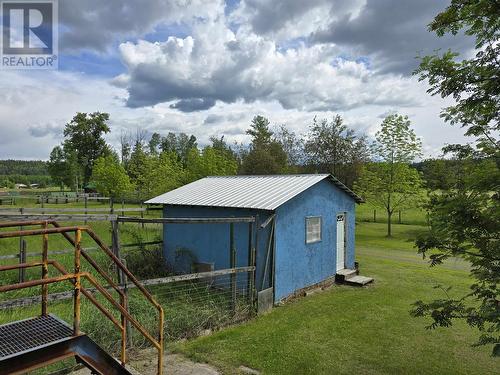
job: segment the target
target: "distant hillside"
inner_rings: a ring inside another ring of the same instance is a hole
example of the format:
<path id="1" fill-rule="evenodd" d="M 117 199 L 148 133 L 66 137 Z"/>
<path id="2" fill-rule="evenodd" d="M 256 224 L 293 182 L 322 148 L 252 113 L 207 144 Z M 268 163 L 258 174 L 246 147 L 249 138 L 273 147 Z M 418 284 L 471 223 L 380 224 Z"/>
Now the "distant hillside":
<path id="1" fill-rule="evenodd" d="M 39 176 L 44 175 L 48 176 L 49 174 L 47 167 L 47 162 L 45 161 L 8 160 L 0 160 L 0 175 L 8 176 L 9 175 L 22 175 L 26 176 L 31 175 L 35 175 Z"/>
<path id="2" fill-rule="evenodd" d="M 45 187 L 51 185 L 51 179 L 48 170 L 46 161 L 7 160 L 0 160 L 0 188 L 8 187 L 9 188 L 13 188 L 15 184 L 20 183 L 28 185 L 31 184 L 39 184 L 40 187 Z"/>

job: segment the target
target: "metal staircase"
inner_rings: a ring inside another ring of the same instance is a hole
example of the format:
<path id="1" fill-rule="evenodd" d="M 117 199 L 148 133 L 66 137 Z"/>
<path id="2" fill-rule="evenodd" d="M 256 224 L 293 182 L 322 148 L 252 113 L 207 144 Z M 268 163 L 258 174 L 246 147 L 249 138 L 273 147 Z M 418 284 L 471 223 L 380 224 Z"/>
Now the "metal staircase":
<path id="1" fill-rule="evenodd" d="M 127 360 L 126 352 L 127 346 L 127 324 L 129 323 L 141 333 L 158 351 L 158 361 L 157 374 L 162 375 L 163 359 L 163 329 L 164 317 L 162 308 L 116 256 L 88 226 L 75 226 L 61 227 L 56 221 L 23 221 L 0 223 L 0 228 L 41 226 L 41 229 L 36 229 L 9 231 L 0 231 L 0 239 L 5 238 L 32 236 L 42 236 L 42 261 L 0 266 L 0 272 L 18 269 L 41 267 L 41 278 L 7 285 L 0 285 L 0 293 L 16 290 L 41 286 L 41 316 L 0 325 L 0 374 L 21 374 L 72 357 L 97 374 L 131 374 L 125 367 Z M 158 311 L 158 332 L 154 335 L 150 333 L 129 313 L 127 297 L 120 286 L 116 284 L 113 280 L 81 246 L 82 234 L 86 233 L 109 258 L 112 262 Z M 115 325 L 121 334 L 121 345 L 120 362 L 115 359 L 80 330 L 81 313 L 80 308 L 82 294 L 96 306 L 99 311 Z M 73 321 L 71 325 L 48 312 L 48 284 L 70 282 L 73 289 Z M 48 242 L 50 234 L 62 234 L 74 248 L 74 268 L 70 274 L 61 264 L 48 258 Z M 98 301 L 91 291 L 82 286 L 82 280 L 86 280 L 98 292 L 120 313 L 120 321 Z M 92 268 L 92 272 L 81 272 L 81 256 Z M 55 268 L 60 275 L 49 277 L 49 266 Z M 104 287 L 97 280 L 97 274 L 105 280 L 108 284 Z M 119 302 L 111 295 L 110 288 L 119 294 Z"/>

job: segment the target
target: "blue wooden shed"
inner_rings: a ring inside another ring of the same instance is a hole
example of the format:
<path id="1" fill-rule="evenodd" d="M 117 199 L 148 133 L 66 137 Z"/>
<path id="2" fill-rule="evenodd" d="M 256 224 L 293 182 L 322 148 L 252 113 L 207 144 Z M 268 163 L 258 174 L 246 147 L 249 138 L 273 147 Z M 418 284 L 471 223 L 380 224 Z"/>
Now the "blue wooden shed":
<path id="1" fill-rule="evenodd" d="M 154 198 L 145 203 L 163 205 L 164 218 L 187 218 L 256 217 L 258 231 L 256 249 L 256 286 L 258 291 L 273 287 L 275 303 L 303 289 L 322 282 L 333 277 L 341 270 L 354 268 L 355 256 L 355 205 L 363 200 L 330 174 L 312 174 L 307 175 L 229 176 L 206 177 Z M 164 250 L 166 259 L 173 263 L 176 252 L 186 248 L 198 262 L 213 264 L 214 270 L 229 268 L 228 249 L 230 245 L 227 224 L 206 223 L 193 225 L 179 224 L 164 224 Z M 238 223 L 234 225 L 236 254 L 236 266 L 248 266 L 249 232 L 247 223 Z"/>

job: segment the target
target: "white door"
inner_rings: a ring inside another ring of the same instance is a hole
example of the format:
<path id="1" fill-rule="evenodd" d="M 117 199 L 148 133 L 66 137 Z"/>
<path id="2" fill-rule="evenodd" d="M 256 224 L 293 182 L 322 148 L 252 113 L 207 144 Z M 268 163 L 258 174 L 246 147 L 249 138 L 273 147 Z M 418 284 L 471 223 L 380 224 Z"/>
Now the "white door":
<path id="1" fill-rule="evenodd" d="M 337 244 L 336 251 L 336 270 L 338 271 L 345 268 L 345 214 L 337 214 L 337 241 L 336 246 Z"/>

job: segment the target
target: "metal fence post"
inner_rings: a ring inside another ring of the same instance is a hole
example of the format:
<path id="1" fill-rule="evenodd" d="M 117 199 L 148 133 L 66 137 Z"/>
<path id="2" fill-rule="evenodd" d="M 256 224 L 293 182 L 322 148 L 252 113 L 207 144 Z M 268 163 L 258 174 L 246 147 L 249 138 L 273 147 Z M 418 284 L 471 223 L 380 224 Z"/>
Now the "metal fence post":
<path id="1" fill-rule="evenodd" d="M 230 268 L 233 269 L 236 267 L 236 250 L 234 240 L 234 223 L 230 222 Z M 231 296 L 232 294 L 231 303 L 231 310 L 234 315 L 236 311 L 236 274 L 232 272 L 231 277 Z"/>
<path id="2" fill-rule="evenodd" d="M 145 218 L 144 217 L 144 211 L 142 211 L 143 207 L 143 202 L 142 200 L 140 205 L 141 211 L 141 219 Z M 142 225 L 142 229 L 144 229 L 144 222 L 142 222 L 141 225 Z"/>
<path id="3" fill-rule="evenodd" d="M 42 261 L 43 263 L 42 268 L 42 279 L 46 279 L 48 276 L 48 233 L 44 233 L 42 239 Z M 42 284 L 42 317 L 47 315 L 48 291 L 48 284 Z M 48 228 L 47 221 L 43 226 L 44 230 Z"/>
<path id="4" fill-rule="evenodd" d="M 124 328 L 125 326 L 125 330 L 123 333 L 124 337 L 122 337 L 122 347 L 123 353 L 125 350 L 125 346 L 131 347 L 133 346 L 131 326 L 130 322 L 126 318 L 124 314 L 121 314 L 121 323 Z M 128 305 L 128 280 L 126 275 L 123 275 L 123 284 L 120 285 L 122 288 L 124 294 L 124 298 L 121 302 L 122 306 L 126 311 L 130 313 Z M 120 258 L 125 267 L 127 267 L 127 263 L 125 258 Z M 125 358 L 123 360 L 125 363 Z"/>
<path id="5" fill-rule="evenodd" d="M 252 277 L 253 277 L 253 292 L 252 290 L 253 296 L 253 306 L 255 307 L 255 311 L 256 313 L 258 307 L 257 304 L 257 295 L 258 287 L 256 282 L 257 278 L 257 259 L 259 252 L 258 253 L 259 245 L 259 229 L 260 224 L 259 215 L 257 214 L 255 218 L 255 241 L 253 253 L 253 263 L 254 269 Z"/>
<path id="6" fill-rule="evenodd" d="M 74 306 L 73 313 L 73 333 L 75 336 L 79 334 L 80 330 L 80 293 L 81 287 L 80 266 L 81 244 L 81 230 L 77 228 L 75 235 L 75 248 L 74 271 L 75 275 L 74 294 L 74 298 L 73 302 Z"/>
<path id="7" fill-rule="evenodd" d="M 89 214 L 88 213 L 88 198 L 86 194 L 84 197 L 84 198 L 85 215 Z M 84 221 L 85 225 L 87 225 L 87 220 Z"/>
<path id="8" fill-rule="evenodd" d="M 21 235 L 19 238 L 19 255 L 20 253 L 19 259 L 19 263 L 23 263 L 21 256 L 24 252 L 25 255 L 26 247 L 26 243 Z M 20 282 L 24 281 L 25 275 L 25 270 L 24 268 L 19 270 L 19 282 Z M 22 216 L 23 214 L 23 208 L 20 208 L 20 212 Z M 23 229 L 23 226 L 19 226 L 21 227 L 19 228 L 22 232 Z"/>
<path id="9" fill-rule="evenodd" d="M 112 230 L 112 249 L 113 253 L 116 257 L 120 259 L 121 258 L 120 253 L 120 246 L 119 233 L 118 222 L 117 220 L 113 220 L 112 222 L 111 220 Z M 124 276 L 124 274 L 122 270 L 118 267 L 117 268 L 117 272 L 118 282 L 121 286 L 123 284 Z"/>
<path id="10" fill-rule="evenodd" d="M 20 248 L 19 259 L 19 263 L 26 263 L 26 241 L 24 240 L 22 240 L 20 244 L 21 244 Z M 25 268 L 20 268 L 19 271 L 19 281 L 20 283 L 25 281 Z"/>
<path id="11" fill-rule="evenodd" d="M 250 222 L 249 224 L 248 233 L 248 266 L 251 267 L 253 266 L 254 249 L 253 246 L 253 227 L 254 223 Z M 253 302 L 253 275 L 254 271 L 253 271 L 247 274 L 247 295 L 250 306 L 250 308 L 252 308 Z"/>

